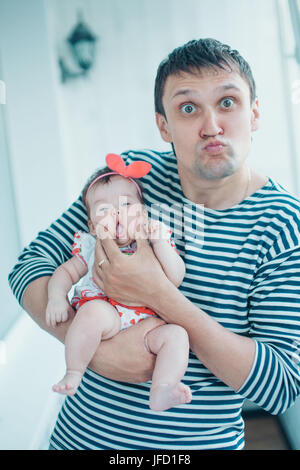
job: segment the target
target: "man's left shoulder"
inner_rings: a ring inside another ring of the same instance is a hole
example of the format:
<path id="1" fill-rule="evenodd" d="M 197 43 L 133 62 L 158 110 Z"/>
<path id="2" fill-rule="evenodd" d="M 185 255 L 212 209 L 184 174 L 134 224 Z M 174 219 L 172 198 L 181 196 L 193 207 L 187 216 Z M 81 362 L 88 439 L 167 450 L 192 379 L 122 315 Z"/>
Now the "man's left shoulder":
<path id="1" fill-rule="evenodd" d="M 283 211 L 294 215 L 294 217 L 300 219 L 300 201 L 299 197 L 288 190 L 277 182 L 271 179 L 272 185 L 271 191 L 268 193 L 269 201 L 268 201 L 270 209 L 276 209 L 280 211 L 281 208 Z"/>

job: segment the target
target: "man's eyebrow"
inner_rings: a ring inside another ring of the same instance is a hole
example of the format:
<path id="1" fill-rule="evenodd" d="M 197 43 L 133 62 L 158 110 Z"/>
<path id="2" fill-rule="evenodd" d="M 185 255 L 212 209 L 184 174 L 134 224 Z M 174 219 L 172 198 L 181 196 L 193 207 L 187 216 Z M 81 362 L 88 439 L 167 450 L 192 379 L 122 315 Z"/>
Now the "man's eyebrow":
<path id="1" fill-rule="evenodd" d="M 179 89 L 172 97 L 172 99 L 180 95 L 182 95 L 195 94 L 194 90 L 193 90 L 186 88 L 184 89 Z"/>
<path id="2" fill-rule="evenodd" d="M 235 90 L 240 92 L 241 90 L 238 86 L 232 83 L 228 83 L 230 84 L 222 85 L 216 88 L 216 90 L 227 91 L 231 89 Z"/>
<path id="3" fill-rule="evenodd" d="M 173 99 L 178 96 L 183 95 L 194 95 L 198 93 L 194 90 L 187 88 L 182 88 L 175 92 L 171 99 Z M 217 87 L 215 90 L 218 91 L 223 91 L 234 90 L 240 92 L 241 90 L 238 86 L 232 83 L 230 83 L 228 84 L 222 85 Z"/>

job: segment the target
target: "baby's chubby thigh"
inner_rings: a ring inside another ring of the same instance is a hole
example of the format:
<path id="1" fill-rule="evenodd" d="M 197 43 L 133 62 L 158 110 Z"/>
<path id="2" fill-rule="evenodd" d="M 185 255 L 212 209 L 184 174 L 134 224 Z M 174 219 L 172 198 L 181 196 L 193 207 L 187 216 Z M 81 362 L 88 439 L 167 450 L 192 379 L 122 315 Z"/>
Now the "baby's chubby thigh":
<path id="1" fill-rule="evenodd" d="M 101 336 L 101 340 L 105 340 L 110 338 L 117 334 L 120 330 L 121 324 L 120 317 L 114 306 L 104 300 L 94 299 L 83 304 L 78 310 L 73 321 L 73 323 L 77 321 L 80 322 L 81 326 L 87 330 L 94 332 L 97 331 Z"/>

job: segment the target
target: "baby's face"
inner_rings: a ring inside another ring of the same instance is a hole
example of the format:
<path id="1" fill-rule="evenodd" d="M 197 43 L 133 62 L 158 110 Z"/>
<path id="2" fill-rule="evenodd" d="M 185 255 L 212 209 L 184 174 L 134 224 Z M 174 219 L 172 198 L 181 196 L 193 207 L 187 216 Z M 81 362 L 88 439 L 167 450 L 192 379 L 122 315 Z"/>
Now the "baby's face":
<path id="1" fill-rule="evenodd" d="M 147 212 L 140 200 L 137 188 L 133 182 L 117 175 L 112 177 L 108 183 L 95 185 L 88 194 L 87 200 L 90 210 L 90 215 L 89 226 L 91 234 L 96 235 L 96 231 L 98 224 L 107 227 L 111 235 L 116 241 L 119 246 L 126 246 L 135 239 L 136 222 L 143 216 L 147 219 Z"/>

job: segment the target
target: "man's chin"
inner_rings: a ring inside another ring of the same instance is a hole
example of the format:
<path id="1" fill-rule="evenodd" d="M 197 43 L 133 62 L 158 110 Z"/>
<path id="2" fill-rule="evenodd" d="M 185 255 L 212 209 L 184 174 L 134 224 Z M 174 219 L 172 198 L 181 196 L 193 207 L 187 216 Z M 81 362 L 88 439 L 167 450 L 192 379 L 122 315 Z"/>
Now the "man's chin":
<path id="1" fill-rule="evenodd" d="M 204 179 L 209 180 L 216 180 L 232 175 L 236 170 L 232 164 L 225 161 L 221 158 L 216 157 L 215 159 L 210 165 L 198 167 L 197 170 L 198 174 Z"/>

